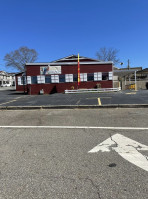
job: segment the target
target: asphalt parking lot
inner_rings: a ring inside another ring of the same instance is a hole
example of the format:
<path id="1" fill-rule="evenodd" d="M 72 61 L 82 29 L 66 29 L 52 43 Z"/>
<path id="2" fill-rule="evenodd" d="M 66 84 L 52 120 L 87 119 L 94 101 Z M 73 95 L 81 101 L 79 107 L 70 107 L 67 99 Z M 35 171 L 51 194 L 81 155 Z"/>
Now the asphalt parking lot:
<path id="1" fill-rule="evenodd" d="M 148 109 L 144 108 L 108 109 L 57 109 L 25 110 L 0 110 L 0 198 L 14 199 L 17 198 L 24 199 L 28 198 L 37 199 L 49 198 L 62 199 L 79 199 L 83 198 L 90 199 L 147 199 L 148 191 L 148 128 L 147 121 Z M 63 94 L 43 95 L 32 96 L 17 92 L 12 88 L 10 88 L 0 90 L 0 106 L 28 106 L 71 105 L 91 105 L 102 106 L 105 104 L 133 104 L 131 103 L 147 104 L 148 94 L 148 90 L 136 91 L 123 91 L 116 93 Z"/>
<path id="2" fill-rule="evenodd" d="M 72 105 L 78 105 L 76 106 L 83 105 L 93 105 L 100 106 L 105 105 L 126 104 L 148 104 L 148 90 L 143 90 L 135 91 L 129 90 L 116 92 L 104 93 L 94 93 L 74 94 L 68 94 L 58 93 L 50 95 L 27 95 L 20 92 L 16 92 L 13 88 L 1 88 L 0 91 L 0 106 L 45 106 Z"/>
<path id="3" fill-rule="evenodd" d="M 17 198 L 22 199 L 30 198 L 35 199 L 83 199 L 147 199 L 148 191 L 148 128 L 147 121 L 148 109 L 136 109 L 102 109 L 91 109 L 87 110 L 79 109 L 68 110 L 70 109 L 36 110 L 0 110 L 0 198 L 15 199 Z M 91 154 L 90 151 L 98 146 L 99 144 L 102 148 Z M 120 150 L 124 150 L 123 154 Z M 108 147 L 107 143 L 111 144 Z"/>

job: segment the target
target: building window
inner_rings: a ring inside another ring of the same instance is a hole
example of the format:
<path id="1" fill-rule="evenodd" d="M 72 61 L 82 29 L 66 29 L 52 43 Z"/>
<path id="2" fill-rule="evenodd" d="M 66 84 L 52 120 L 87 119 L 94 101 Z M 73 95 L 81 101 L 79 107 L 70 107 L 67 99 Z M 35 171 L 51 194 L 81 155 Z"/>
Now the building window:
<path id="1" fill-rule="evenodd" d="M 113 80 L 113 72 L 109 72 L 109 80 Z"/>
<path id="2" fill-rule="evenodd" d="M 26 85 L 26 76 L 20 76 L 22 77 L 18 77 L 18 85 Z"/>
<path id="3" fill-rule="evenodd" d="M 108 72 L 103 72 L 102 75 L 102 80 L 108 80 L 109 79 L 109 75 Z"/>
<path id="4" fill-rule="evenodd" d="M 31 79 L 31 83 L 33 84 L 37 84 L 37 77 L 36 76 L 32 76 Z"/>
<path id="5" fill-rule="evenodd" d="M 59 75 L 51 75 L 51 83 L 59 83 Z"/>
<path id="6" fill-rule="evenodd" d="M 92 73 L 88 74 L 87 75 L 87 81 L 93 81 L 94 79 L 94 74 L 90 74 Z"/>
<path id="7" fill-rule="evenodd" d="M 73 74 L 65 74 L 65 82 L 73 82 Z"/>
<path id="8" fill-rule="evenodd" d="M 95 72 L 94 75 L 94 81 L 102 81 L 102 73 L 100 72 Z"/>
<path id="9" fill-rule="evenodd" d="M 51 83 L 51 76 L 45 76 L 45 83 Z"/>
<path id="10" fill-rule="evenodd" d="M 21 85 L 26 85 L 26 76 L 22 76 L 21 79 Z"/>
<path id="11" fill-rule="evenodd" d="M 37 83 L 40 84 L 45 83 L 45 76 L 37 76 Z"/>
<path id="12" fill-rule="evenodd" d="M 88 81 L 87 80 L 87 73 L 80 73 L 80 82 Z"/>
<path id="13" fill-rule="evenodd" d="M 73 76 L 73 81 L 76 82 L 78 81 L 78 76 L 79 75 L 75 74 Z"/>
<path id="14" fill-rule="evenodd" d="M 65 81 L 65 75 L 59 75 L 59 81 L 60 83 L 64 83 Z"/>
<path id="15" fill-rule="evenodd" d="M 27 76 L 27 84 L 31 84 L 31 76 Z"/>

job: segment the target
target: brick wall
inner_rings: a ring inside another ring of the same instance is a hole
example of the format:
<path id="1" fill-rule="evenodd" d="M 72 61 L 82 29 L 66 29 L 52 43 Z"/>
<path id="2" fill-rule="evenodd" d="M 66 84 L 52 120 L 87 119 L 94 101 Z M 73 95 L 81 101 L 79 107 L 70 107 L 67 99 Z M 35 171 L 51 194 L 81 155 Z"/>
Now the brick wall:
<path id="1" fill-rule="evenodd" d="M 59 83 L 53 84 L 55 83 L 49 84 L 37 84 L 27 85 L 28 94 L 30 94 L 35 95 L 40 93 L 40 89 L 41 90 L 43 89 L 45 94 L 50 94 L 58 92 L 59 93 L 65 93 L 63 92 L 67 89 L 71 91 L 73 86 L 75 90 L 76 89 L 78 88 L 77 83 L 78 82 L 74 82 L 72 83 Z M 102 88 L 111 88 L 113 87 L 112 82 L 113 81 L 97 81 L 93 82 L 93 81 L 91 82 L 81 82 L 79 88 L 96 88 L 96 84 L 100 83 Z"/>
<path id="2" fill-rule="evenodd" d="M 77 83 L 78 82 L 73 82 L 71 83 L 54 83 L 48 84 L 50 83 L 42 84 L 35 84 L 27 85 L 25 88 L 25 89 L 28 93 L 29 94 L 39 94 L 41 89 L 43 89 L 45 94 L 49 94 L 59 92 L 59 93 L 63 92 L 67 89 L 71 90 L 73 86 L 75 90 L 76 89 L 78 88 Z M 87 65 L 81 65 L 80 63 L 80 73 L 85 73 L 104 72 L 108 72 L 112 71 L 112 64 L 99 64 L 93 65 L 95 64 L 90 65 L 86 64 Z M 79 88 L 96 88 L 96 84 L 100 83 L 102 88 L 112 88 L 113 86 L 113 82 L 108 80 L 105 80 L 101 81 L 97 81 L 81 82 Z M 26 68 L 26 76 L 36 76 L 40 75 L 40 66 L 44 66 L 42 65 L 27 65 Z M 61 68 L 62 74 L 77 74 L 77 65 L 62 65 Z M 17 77 L 16 79 L 16 90 L 19 91 L 23 91 L 24 89 L 24 87 L 22 85 L 18 86 L 17 81 Z"/>

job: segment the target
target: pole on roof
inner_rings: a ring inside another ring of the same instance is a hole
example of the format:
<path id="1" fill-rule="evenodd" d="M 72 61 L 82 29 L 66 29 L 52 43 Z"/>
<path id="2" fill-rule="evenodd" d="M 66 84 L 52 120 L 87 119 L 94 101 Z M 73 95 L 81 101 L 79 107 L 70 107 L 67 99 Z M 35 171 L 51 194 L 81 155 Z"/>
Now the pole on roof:
<path id="1" fill-rule="evenodd" d="M 130 68 L 130 62 L 128 58 L 128 71 Z"/>
<path id="2" fill-rule="evenodd" d="M 137 90 L 137 86 L 136 75 L 136 70 L 135 72 L 135 92 Z"/>

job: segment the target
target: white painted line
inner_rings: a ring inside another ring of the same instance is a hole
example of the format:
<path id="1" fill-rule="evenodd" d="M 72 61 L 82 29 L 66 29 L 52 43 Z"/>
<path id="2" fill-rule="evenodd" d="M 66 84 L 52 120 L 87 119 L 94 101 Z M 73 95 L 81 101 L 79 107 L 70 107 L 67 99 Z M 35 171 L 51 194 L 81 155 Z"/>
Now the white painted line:
<path id="1" fill-rule="evenodd" d="M 17 99 L 13 100 L 3 103 L 0 104 L 1 105 L 7 104 L 12 102 L 17 101 L 15 100 Z"/>
<path id="2" fill-rule="evenodd" d="M 148 127 L 105 127 L 89 126 L 0 126 L 0 128 L 28 128 L 26 129 L 31 128 L 39 128 L 39 129 L 43 128 L 47 129 L 45 128 L 52 129 L 99 129 L 114 130 L 148 130 Z"/>
<path id="3" fill-rule="evenodd" d="M 20 96 L 22 97 L 17 97 L 13 100 L 6 102 L 0 104 L 1 105 L 7 104 L 10 103 L 17 101 L 17 99 L 23 98 L 27 96 Z"/>
<path id="4" fill-rule="evenodd" d="M 109 152 L 112 150 L 116 151 L 118 154 L 131 163 L 147 171 L 148 171 L 148 157 L 143 155 L 139 152 L 137 151 L 144 151 L 148 150 L 148 146 L 147 146 L 136 141 L 119 134 L 116 134 L 112 136 L 98 145 L 88 152 L 89 153 L 95 153 L 100 151 L 105 152 Z"/>
<path id="5" fill-rule="evenodd" d="M 137 93 L 126 93 L 124 94 L 129 95 L 135 94 Z"/>
<path id="6" fill-rule="evenodd" d="M 81 99 L 79 99 L 76 104 L 78 105 L 79 104 Z"/>

